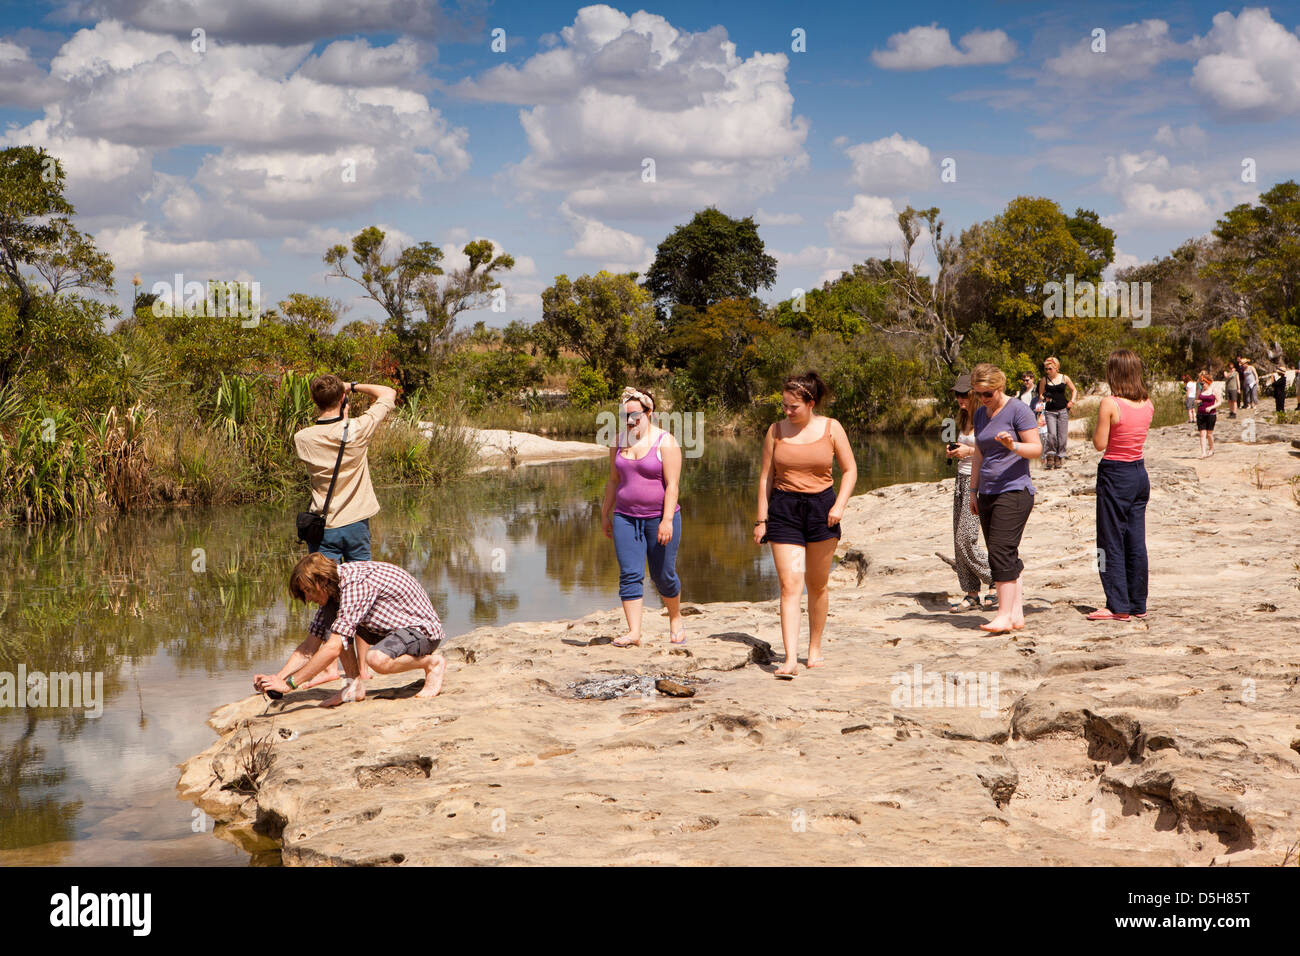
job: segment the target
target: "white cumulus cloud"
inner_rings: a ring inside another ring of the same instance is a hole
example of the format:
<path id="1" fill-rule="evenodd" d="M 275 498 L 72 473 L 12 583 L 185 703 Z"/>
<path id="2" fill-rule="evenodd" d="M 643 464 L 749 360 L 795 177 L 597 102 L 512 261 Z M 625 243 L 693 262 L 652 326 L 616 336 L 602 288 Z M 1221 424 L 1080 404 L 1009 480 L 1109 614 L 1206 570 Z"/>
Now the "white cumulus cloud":
<path id="1" fill-rule="evenodd" d="M 968 66 L 1006 63 L 1015 57 L 1016 45 L 1003 30 L 974 30 L 962 36 L 958 42 L 960 49 L 953 45 L 948 30 L 932 23 L 930 26 L 916 26 L 907 31 L 889 37 L 886 50 L 874 50 L 871 55 L 873 62 L 881 69 L 917 70 L 948 66 Z"/>

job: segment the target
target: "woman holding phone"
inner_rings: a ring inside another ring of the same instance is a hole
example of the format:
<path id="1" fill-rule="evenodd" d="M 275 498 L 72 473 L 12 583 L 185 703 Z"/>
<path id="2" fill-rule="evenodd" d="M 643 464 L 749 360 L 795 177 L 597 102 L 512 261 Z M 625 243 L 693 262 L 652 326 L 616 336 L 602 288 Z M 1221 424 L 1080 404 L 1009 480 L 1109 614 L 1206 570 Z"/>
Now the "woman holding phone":
<path id="1" fill-rule="evenodd" d="M 972 458 L 971 509 L 979 518 L 987 546 L 991 575 L 998 596 L 998 614 L 980 628 L 991 633 L 1004 633 L 1025 627 L 1021 576 L 1025 567 L 1017 552 L 1036 493 L 1029 474 L 1029 461 L 1042 455 L 1035 415 L 1024 403 L 1005 394 L 1006 376 L 998 367 L 982 362 L 971 373 L 972 391 L 979 404 L 974 413 L 975 452 Z"/>

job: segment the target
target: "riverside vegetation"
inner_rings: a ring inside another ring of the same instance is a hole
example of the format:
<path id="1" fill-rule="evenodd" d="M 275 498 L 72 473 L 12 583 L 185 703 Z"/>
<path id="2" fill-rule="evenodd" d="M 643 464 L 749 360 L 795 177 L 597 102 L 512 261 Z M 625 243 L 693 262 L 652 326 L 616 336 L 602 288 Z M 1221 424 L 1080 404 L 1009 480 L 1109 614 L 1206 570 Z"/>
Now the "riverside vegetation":
<path id="1" fill-rule="evenodd" d="M 1214 372 L 1228 352 L 1300 354 L 1300 186 L 1288 180 L 1224 214 L 1209 237 L 1190 240 L 1153 262 L 1117 271 L 1117 280 L 1152 284 L 1150 326 L 1075 303 L 1064 318 L 1046 319 L 1044 305 L 1053 283 L 1094 284 L 1113 260 L 1115 236 L 1090 209 L 1068 215 L 1050 198 L 1016 196 L 999 215 L 952 236 L 935 208 L 900 213 L 900 257 L 854 264 L 837 279 L 769 306 L 757 297 L 775 284 L 776 268 L 752 220 L 705 208 L 662 240 L 648 273 L 559 276 L 543 294 L 539 322 L 459 328 L 466 313 L 502 306 L 513 257 L 481 238 L 462 247 L 466 265 L 444 269 L 442 250 L 426 242 L 395 250 L 373 225 L 323 253 L 330 277 L 355 284 L 384 313 L 381 321 L 348 320 L 339 300 L 293 292 L 252 320 L 223 311 L 234 285 L 218 280 L 161 297 L 136 277 L 129 311 L 114 304 L 113 264 L 75 224 L 60 161 L 40 147 L 20 146 L 0 151 L 0 519 L 31 523 L 159 506 L 286 499 L 307 494 L 289 439 L 313 414 L 307 384 L 319 372 L 397 386 L 400 406 L 371 447 L 376 482 L 429 485 L 461 478 L 478 462 L 471 426 L 591 436 L 595 416 L 630 378 L 659 391 L 667 408 L 703 413 L 707 423 L 756 435 L 779 414 L 780 383 L 791 368 L 816 367 L 837 392 L 832 413 L 853 431 L 918 431 L 939 427 L 955 372 L 986 360 L 1001 366 L 1012 381 L 1053 353 L 1077 382 L 1099 381 L 1110 350 L 1132 347 L 1156 378 L 1207 366 Z M 933 280 L 918 269 L 925 241 L 938 267 Z"/>

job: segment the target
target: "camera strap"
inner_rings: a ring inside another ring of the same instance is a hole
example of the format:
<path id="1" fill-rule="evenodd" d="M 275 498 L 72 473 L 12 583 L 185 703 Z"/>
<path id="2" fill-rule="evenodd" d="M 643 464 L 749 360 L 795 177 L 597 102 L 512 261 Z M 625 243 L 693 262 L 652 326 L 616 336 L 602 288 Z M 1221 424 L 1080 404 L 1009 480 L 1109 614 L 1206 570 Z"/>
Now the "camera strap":
<path id="1" fill-rule="evenodd" d="M 330 483 L 321 514 L 322 518 L 327 517 L 333 493 L 337 479 L 343 455 L 348 439 L 348 432 L 350 425 L 350 420 L 345 422 L 343 433 Z"/>

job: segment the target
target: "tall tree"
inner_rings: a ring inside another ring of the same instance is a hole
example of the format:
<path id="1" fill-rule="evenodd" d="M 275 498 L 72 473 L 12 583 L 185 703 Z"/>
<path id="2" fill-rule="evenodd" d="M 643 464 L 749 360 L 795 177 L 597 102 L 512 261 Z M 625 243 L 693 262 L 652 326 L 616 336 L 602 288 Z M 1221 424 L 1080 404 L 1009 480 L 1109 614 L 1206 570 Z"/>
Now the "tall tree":
<path id="1" fill-rule="evenodd" d="M 444 360 L 454 332 L 458 316 L 464 312 L 488 306 L 494 292 L 502 287 L 496 275 L 514 268 L 514 257 L 504 253 L 495 256 L 492 242 L 486 238 L 468 242 L 463 249 L 469 264 L 450 273 L 440 280 L 429 274 L 421 279 L 418 286 L 418 295 L 425 317 L 414 330 L 420 336 L 428 365 L 429 374 L 433 376 Z"/>
<path id="2" fill-rule="evenodd" d="M 1228 211 L 1218 222 L 1213 231 L 1220 244 L 1205 267 L 1206 275 L 1216 277 L 1229 284 L 1240 297 L 1239 308 L 1243 318 L 1249 313 L 1260 313 L 1258 317 L 1300 326 L 1300 186 L 1293 179 L 1276 185 L 1261 195 L 1258 205 L 1241 204 Z"/>
<path id="3" fill-rule="evenodd" d="M 1099 216 L 1095 211 L 1076 208 L 1075 215 L 1066 219 L 1066 228 L 1083 250 L 1088 260 L 1088 268 L 1084 274 L 1076 276 L 1076 281 L 1082 280 L 1098 283 L 1101 279 L 1103 270 L 1110 264 L 1114 257 L 1115 232 L 1101 224 Z"/>
<path id="4" fill-rule="evenodd" d="M 407 384 L 407 362 L 421 351 L 419 338 L 411 328 L 413 313 L 421 304 L 425 281 L 430 277 L 444 274 L 440 264 L 443 257 L 441 249 L 426 241 L 399 250 L 395 256 L 387 256 L 385 233 L 375 225 L 358 232 L 351 242 L 351 259 L 359 271 L 355 275 L 348 266 L 349 248 L 339 243 L 324 254 L 324 262 L 333 268 L 326 276 L 345 278 L 361 286 L 369 297 L 384 309 L 387 316 L 387 326 L 395 333 L 402 356 L 401 382 Z"/>
<path id="5" fill-rule="evenodd" d="M 967 261 L 966 267 L 982 288 L 973 298 L 987 302 L 990 314 L 983 316 L 1016 348 L 1030 347 L 1047 320 L 1044 311 L 1046 282 L 1065 282 L 1068 274 L 1079 280 L 1092 272 L 1094 262 L 1070 230 L 1067 219 L 1056 202 L 1046 198 L 1021 196 L 1013 199 L 998 217 L 972 227 L 961 234 L 960 253 Z"/>
<path id="6" fill-rule="evenodd" d="M 79 232 L 72 224 L 73 206 L 64 198 L 65 176 L 61 162 L 42 148 L 21 145 L 0 151 L 0 273 L 14 292 L 12 327 L 5 328 L 0 357 L 0 385 L 7 383 L 35 345 L 37 314 L 45 301 L 58 312 L 64 313 L 68 310 L 50 301 L 75 288 L 112 293 L 112 262 L 95 248 L 92 237 Z M 97 333 L 101 316 L 96 315 L 93 324 Z M 47 294 L 42 290 L 41 280 L 50 288 Z"/>
<path id="7" fill-rule="evenodd" d="M 703 311 L 721 300 L 753 297 L 759 288 L 770 288 L 776 277 L 776 260 L 767 254 L 752 217 L 735 220 L 712 206 L 695 214 L 690 223 L 676 227 L 659 245 L 644 284 L 654 297 L 661 316 L 676 322 L 674 312 L 680 307 Z"/>
<path id="8" fill-rule="evenodd" d="M 602 271 L 593 276 L 584 275 L 571 282 L 565 275 L 557 276 L 554 285 L 542 293 L 542 319 L 533 329 L 539 348 L 554 358 L 562 348 L 574 352 L 609 382 L 617 382 L 629 368 L 638 373 L 652 366 L 660 351 L 660 331 L 648 293 L 635 282 L 635 273 L 617 274 Z"/>

